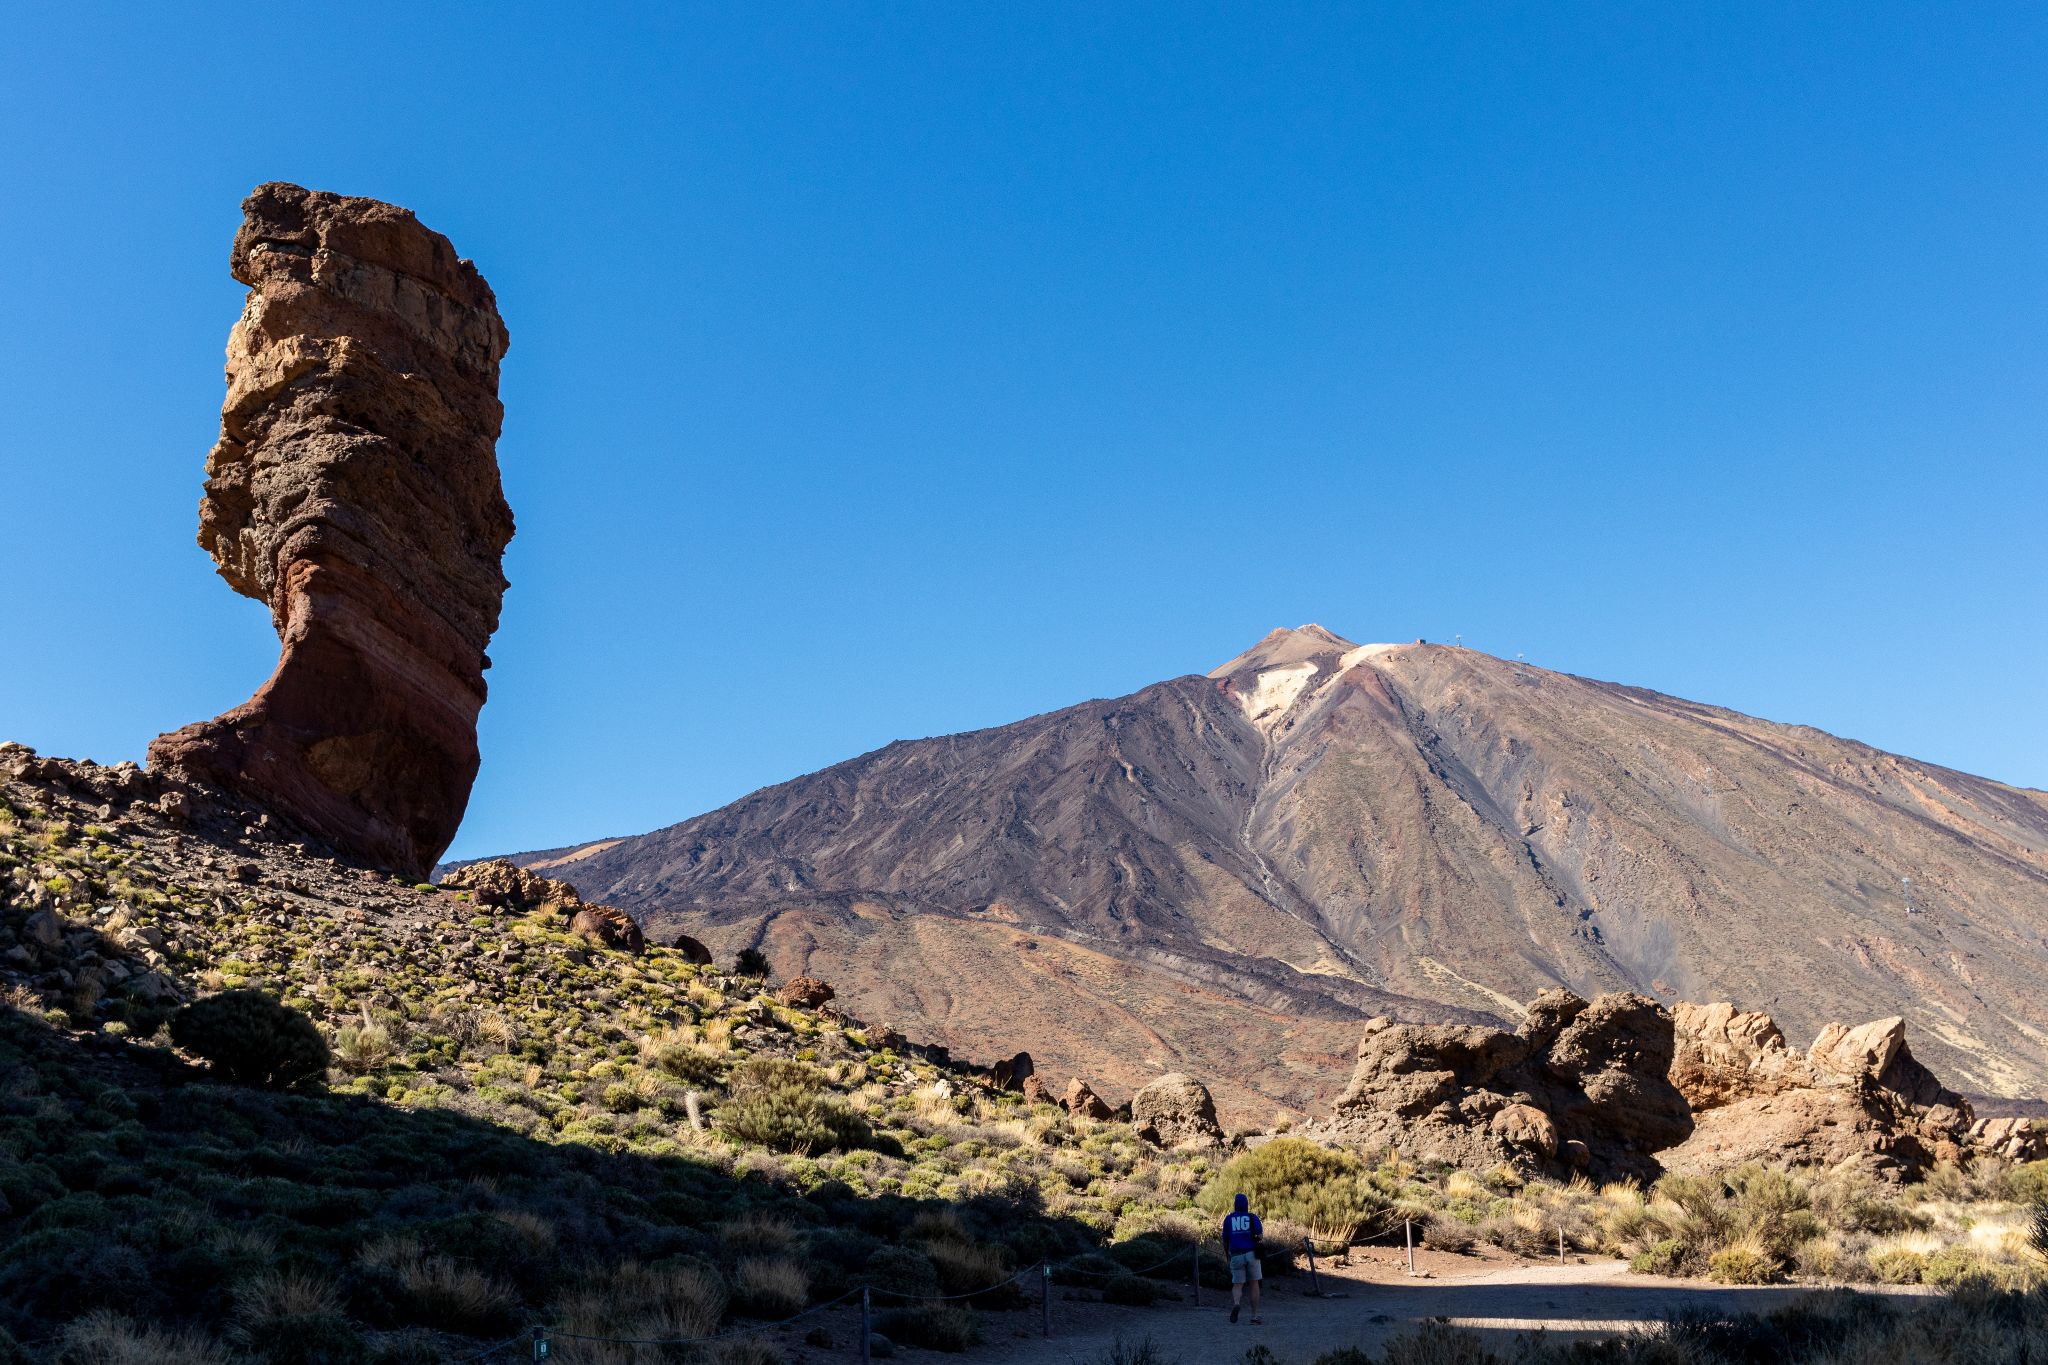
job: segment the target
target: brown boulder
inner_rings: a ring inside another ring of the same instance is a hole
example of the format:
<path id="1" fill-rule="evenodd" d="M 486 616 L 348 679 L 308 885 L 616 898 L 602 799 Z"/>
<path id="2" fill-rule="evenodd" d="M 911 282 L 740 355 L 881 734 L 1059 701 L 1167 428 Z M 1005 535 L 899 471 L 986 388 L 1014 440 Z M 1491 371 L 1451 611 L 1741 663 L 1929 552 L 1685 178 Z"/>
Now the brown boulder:
<path id="1" fill-rule="evenodd" d="M 798 1008 L 817 1009 L 837 997 L 835 990 L 823 980 L 806 975 L 790 979 L 779 988 L 778 997 L 784 1004 Z"/>
<path id="2" fill-rule="evenodd" d="M 699 965 L 712 965 L 714 960 L 708 946 L 694 937 L 685 933 L 679 933 L 674 938 L 670 946 L 681 953 L 687 962 Z"/>
<path id="3" fill-rule="evenodd" d="M 570 932 L 605 947 L 621 950 L 636 955 L 644 951 L 645 941 L 641 928 L 630 916 L 615 907 L 589 904 L 578 910 L 569 921 Z"/>
<path id="4" fill-rule="evenodd" d="M 990 1070 L 991 1083 L 998 1089 L 1015 1091 L 1021 1089 L 1026 1079 L 1035 1075 L 1035 1064 L 1028 1052 L 1019 1052 L 1012 1057 L 995 1063 Z"/>
<path id="5" fill-rule="evenodd" d="M 1139 1136 L 1164 1148 L 1221 1146 L 1226 1138 L 1219 1124 L 1211 1094 L 1202 1083 L 1182 1073 L 1166 1073 L 1140 1089 L 1131 1101 L 1132 1123 Z"/>
<path id="6" fill-rule="evenodd" d="M 251 290 L 230 339 L 221 435 L 208 460 L 199 539 L 234 590 L 268 604 L 282 647 L 277 669 L 249 701 L 216 718 L 158 737 L 148 748 L 153 769 L 227 790 L 283 817 L 341 852 L 416 880 L 426 877 L 459 826 L 479 764 L 475 722 L 485 699 L 486 652 L 506 586 L 500 560 L 514 527 L 493 453 L 502 418 L 497 369 L 509 343 L 489 286 L 446 240 L 391 204 L 267 183 L 248 197 L 232 254 L 232 274 Z"/>
<path id="7" fill-rule="evenodd" d="M 1032 1105 L 1047 1104 L 1056 1104 L 1057 1101 L 1050 1090 L 1039 1076 L 1034 1074 L 1024 1077 L 1021 1088 L 1024 1099 Z"/>
<path id="8" fill-rule="evenodd" d="M 869 1027 L 866 1032 L 869 1046 L 876 1050 L 902 1050 L 907 1044 L 907 1039 L 901 1031 L 888 1024 L 882 1024 Z"/>
<path id="9" fill-rule="evenodd" d="M 1084 1082 L 1078 1078 L 1072 1078 L 1069 1083 L 1062 1103 L 1071 1115 L 1104 1122 L 1113 1117 L 1114 1111 Z"/>
<path id="10" fill-rule="evenodd" d="M 1536 1154 L 1546 1161 L 1556 1156 L 1559 1150 L 1560 1139 L 1556 1124 L 1541 1110 L 1529 1104 L 1511 1104 L 1494 1114 L 1489 1124 L 1490 1131 L 1510 1144 Z"/>

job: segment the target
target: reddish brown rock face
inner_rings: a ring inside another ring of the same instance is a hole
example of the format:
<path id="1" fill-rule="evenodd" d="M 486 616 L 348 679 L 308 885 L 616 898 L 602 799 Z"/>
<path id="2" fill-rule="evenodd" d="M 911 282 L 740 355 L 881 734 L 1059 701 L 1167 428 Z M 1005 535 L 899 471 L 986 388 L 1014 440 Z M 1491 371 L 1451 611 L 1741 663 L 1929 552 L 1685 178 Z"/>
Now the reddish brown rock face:
<path id="1" fill-rule="evenodd" d="M 475 726 L 486 692 L 482 674 L 506 584 L 499 567 L 514 526 L 493 453 L 502 415 L 496 380 L 508 339 L 487 283 L 447 240 L 390 204 L 269 183 L 251 194 L 232 250 L 232 273 L 252 291 L 230 338 L 221 437 L 208 459 L 199 538 L 232 588 L 268 604 L 283 647 L 276 671 L 251 700 L 218 717 L 159 737 L 149 748 L 153 768 L 232 791 L 288 819 L 342 852 L 410 877 L 425 877 L 458 828 L 479 763 Z"/>

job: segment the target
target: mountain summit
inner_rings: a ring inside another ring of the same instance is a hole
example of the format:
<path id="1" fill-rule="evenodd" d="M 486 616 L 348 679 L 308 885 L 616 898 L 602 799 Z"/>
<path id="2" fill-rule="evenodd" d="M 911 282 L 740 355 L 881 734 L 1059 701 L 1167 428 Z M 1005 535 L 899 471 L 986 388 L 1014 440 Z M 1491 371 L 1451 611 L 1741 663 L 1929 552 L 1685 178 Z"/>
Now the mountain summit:
<path id="1" fill-rule="evenodd" d="M 1984 1095 L 2039 1093 L 2048 1083 L 2048 999 L 2037 988 L 2048 949 L 2048 796 L 1906 759 L 1819 732 L 1438 644 L 1356 644 L 1318 625 L 1277 630 L 1219 668 L 990 730 L 895 744 L 651 834 L 524 856 L 596 899 L 630 908 L 658 931 L 686 929 L 725 952 L 760 944 L 782 970 L 827 976 L 865 1017 L 890 1020 L 983 1058 L 1018 1050 L 1110 1086 L 1133 1086 L 1167 1065 L 1217 1078 L 1219 1100 L 1246 1118 L 1326 1103 L 1346 1071 L 1360 1020 L 1383 1013 L 1422 1022 L 1519 1017 L 1519 1002 L 1558 984 L 1585 995 L 1630 988 L 1664 999 L 1733 999 L 1770 1011 L 1795 1039 L 1835 1018 L 1907 1017 L 1936 1068 Z"/>

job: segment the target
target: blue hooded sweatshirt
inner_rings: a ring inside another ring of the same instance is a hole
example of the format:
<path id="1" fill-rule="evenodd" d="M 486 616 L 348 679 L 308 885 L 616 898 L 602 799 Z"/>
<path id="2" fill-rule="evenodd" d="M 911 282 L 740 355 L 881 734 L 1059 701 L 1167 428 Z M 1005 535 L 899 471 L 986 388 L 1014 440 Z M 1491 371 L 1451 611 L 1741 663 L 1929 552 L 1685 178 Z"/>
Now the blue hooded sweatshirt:
<path id="1" fill-rule="evenodd" d="M 1233 1212 L 1225 1216 L 1221 1227 L 1226 1255 L 1235 1255 L 1255 1250 L 1263 1232 L 1260 1218 L 1248 1211 L 1248 1199 L 1244 1193 L 1235 1194 Z"/>

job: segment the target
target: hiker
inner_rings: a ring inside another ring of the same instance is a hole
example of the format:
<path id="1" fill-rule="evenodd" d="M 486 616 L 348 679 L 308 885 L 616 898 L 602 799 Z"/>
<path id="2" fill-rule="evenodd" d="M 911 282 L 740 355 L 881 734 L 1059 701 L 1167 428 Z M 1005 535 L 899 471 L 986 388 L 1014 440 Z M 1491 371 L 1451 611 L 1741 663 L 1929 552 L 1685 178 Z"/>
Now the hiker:
<path id="1" fill-rule="evenodd" d="M 1258 1250 L 1264 1229 L 1259 1217 L 1249 1211 L 1247 1196 L 1241 1192 L 1235 1195 L 1233 1211 L 1223 1219 L 1223 1243 L 1230 1271 L 1232 1304 L 1228 1321 L 1234 1324 L 1239 1320 L 1240 1302 L 1247 1280 L 1250 1286 L 1252 1325 L 1261 1325 L 1261 1291 L 1262 1267 Z"/>

